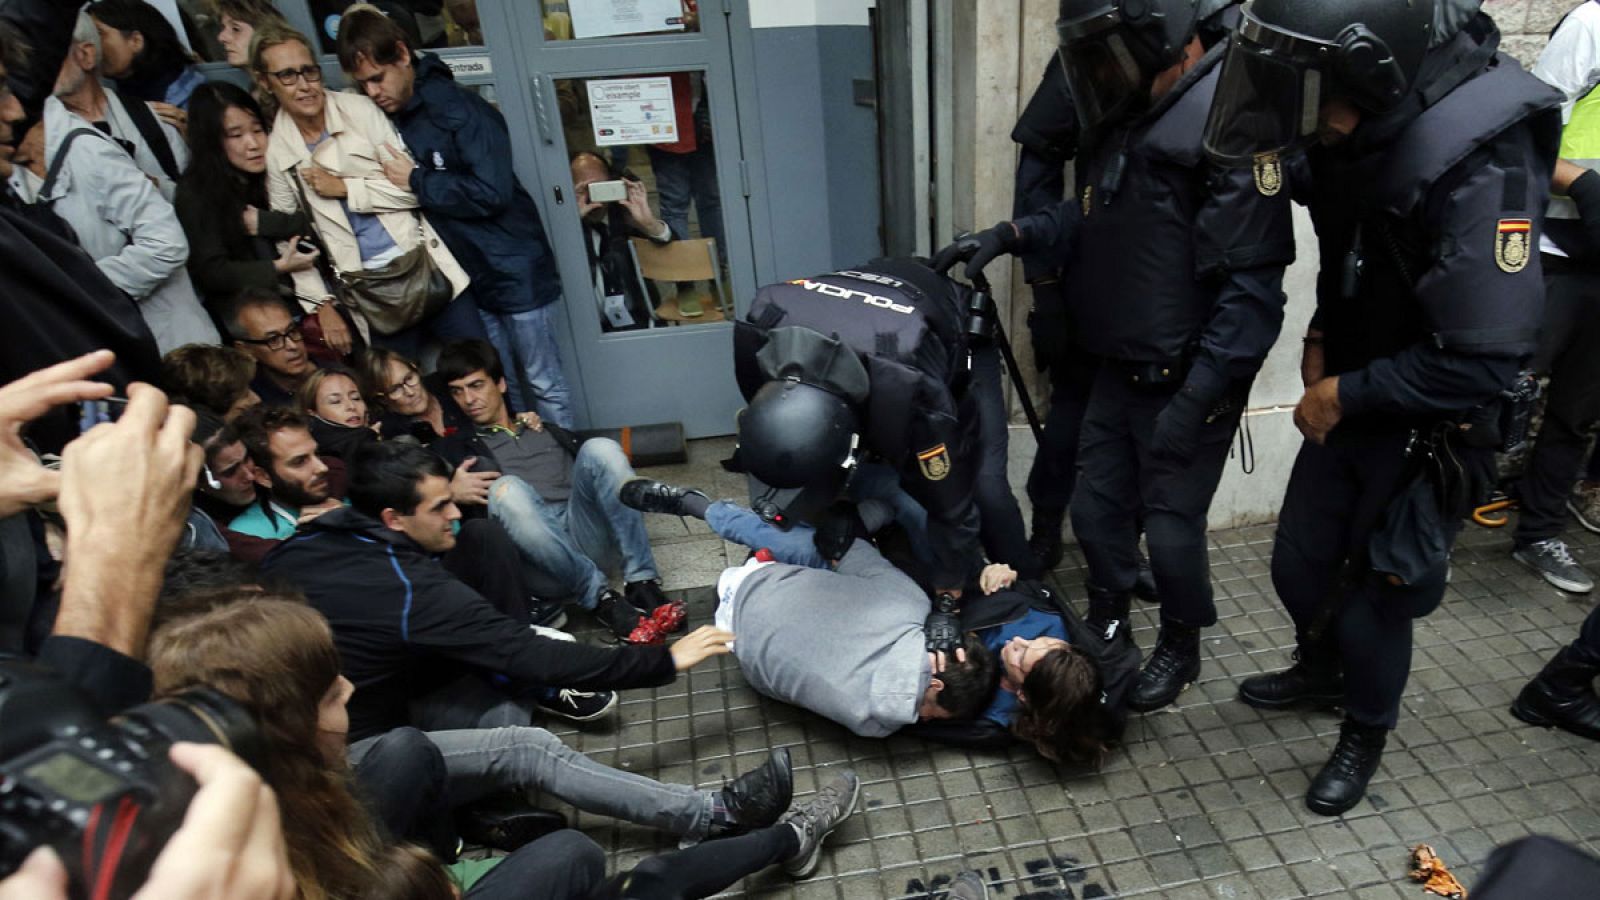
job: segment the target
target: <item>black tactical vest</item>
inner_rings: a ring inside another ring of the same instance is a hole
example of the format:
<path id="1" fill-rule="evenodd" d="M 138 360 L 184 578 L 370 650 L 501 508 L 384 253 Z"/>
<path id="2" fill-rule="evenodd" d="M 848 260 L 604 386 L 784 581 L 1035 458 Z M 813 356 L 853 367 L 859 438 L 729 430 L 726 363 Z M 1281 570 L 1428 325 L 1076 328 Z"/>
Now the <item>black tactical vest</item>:
<path id="1" fill-rule="evenodd" d="M 1212 53 L 1198 65 L 1151 112 L 1127 128 L 1105 134 L 1079 166 L 1078 194 L 1085 216 L 1063 281 L 1080 342 L 1089 352 L 1108 359 L 1156 363 L 1176 362 L 1186 355 L 1207 319 L 1216 289 L 1197 276 L 1195 225 L 1208 194 L 1207 165 L 1201 139 L 1220 72 L 1221 53 Z"/>

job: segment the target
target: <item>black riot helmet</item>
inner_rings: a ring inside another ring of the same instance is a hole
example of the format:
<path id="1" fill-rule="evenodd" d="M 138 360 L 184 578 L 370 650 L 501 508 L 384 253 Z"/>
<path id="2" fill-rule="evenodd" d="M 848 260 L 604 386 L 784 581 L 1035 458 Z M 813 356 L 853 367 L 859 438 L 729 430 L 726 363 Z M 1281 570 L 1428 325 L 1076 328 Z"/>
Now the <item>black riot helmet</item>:
<path id="1" fill-rule="evenodd" d="M 1186 46 L 1194 35 L 1197 22 L 1197 0 L 1060 0 L 1057 27 L 1062 62 L 1083 129 L 1088 131 L 1143 107 L 1150 101 L 1150 88 L 1157 74 L 1181 62 Z"/>
<path id="2" fill-rule="evenodd" d="M 1433 35 L 1435 0 L 1253 0 L 1246 4 L 1223 70 L 1205 135 L 1205 149 L 1216 162 L 1226 165 L 1249 165 L 1261 154 L 1280 152 L 1307 141 L 1317 133 L 1322 105 L 1330 99 L 1345 99 L 1367 112 L 1380 113 L 1393 109 L 1412 89 Z"/>
<path id="3" fill-rule="evenodd" d="M 744 471 L 769 486 L 781 489 L 803 488 L 805 497 L 821 507 L 835 499 L 854 473 L 859 439 L 857 416 L 846 400 L 820 387 L 792 379 L 780 379 L 763 384 L 739 418 L 736 458 Z"/>

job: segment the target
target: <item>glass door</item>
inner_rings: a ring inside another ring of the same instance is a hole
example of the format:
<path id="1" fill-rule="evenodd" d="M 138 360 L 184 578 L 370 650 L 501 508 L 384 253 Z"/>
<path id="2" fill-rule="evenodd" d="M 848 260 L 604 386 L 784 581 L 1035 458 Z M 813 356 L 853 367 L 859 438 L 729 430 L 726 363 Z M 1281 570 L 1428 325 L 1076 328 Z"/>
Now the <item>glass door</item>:
<path id="1" fill-rule="evenodd" d="M 519 85 L 526 85 L 524 134 L 519 134 L 509 95 L 503 98 L 519 150 L 536 167 L 545 224 L 559 260 L 574 351 L 564 365 L 580 379 L 590 426 L 605 427 L 679 421 L 691 437 L 730 433 L 741 401 L 733 378 L 731 322 L 755 290 L 749 219 L 726 16 L 719 3 L 704 15 L 687 0 L 545 0 L 506 8 L 512 53 L 501 54 L 494 33 L 487 36 L 498 73 L 516 65 Z"/>

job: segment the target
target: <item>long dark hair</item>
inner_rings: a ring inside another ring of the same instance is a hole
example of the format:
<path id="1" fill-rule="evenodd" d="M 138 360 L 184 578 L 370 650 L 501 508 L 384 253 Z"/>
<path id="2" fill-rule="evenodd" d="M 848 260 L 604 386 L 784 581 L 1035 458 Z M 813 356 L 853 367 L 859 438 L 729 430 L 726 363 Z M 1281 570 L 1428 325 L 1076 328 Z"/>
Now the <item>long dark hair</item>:
<path id="1" fill-rule="evenodd" d="M 118 81 L 142 84 L 154 80 L 169 80 L 189 65 L 191 60 L 171 23 L 155 8 L 142 0 L 98 0 L 88 7 L 89 14 L 98 21 L 127 35 L 138 31 L 143 37 L 143 48 L 134 59 L 129 73 Z M 159 100 L 163 97 L 146 97 L 140 99 Z"/>
<path id="2" fill-rule="evenodd" d="M 191 163 L 181 179 L 182 188 L 206 199 L 205 207 L 210 213 L 212 227 L 223 234 L 228 244 L 243 239 L 245 234 L 240 214 L 248 204 L 264 209 L 267 205 L 265 174 L 251 174 L 240 171 L 229 163 L 223 144 L 225 135 L 224 122 L 228 108 L 238 108 L 255 117 L 265 129 L 269 124 L 253 97 L 241 88 L 225 82 L 208 82 L 195 89 L 188 107 L 188 138 L 192 154 Z"/>
<path id="3" fill-rule="evenodd" d="M 1093 660 L 1077 647 L 1069 646 L 1048 653 L 1035 662 L 1021 686 L 1022 701 L 1011 730 L 1019 738 L 1033 745 L 1040 754 L 1052 761 L 1097 766 L 1108 748 L 1110 731 L 1107 715 L 1100 705 L 1101 681 L 1099 670 Z"/>

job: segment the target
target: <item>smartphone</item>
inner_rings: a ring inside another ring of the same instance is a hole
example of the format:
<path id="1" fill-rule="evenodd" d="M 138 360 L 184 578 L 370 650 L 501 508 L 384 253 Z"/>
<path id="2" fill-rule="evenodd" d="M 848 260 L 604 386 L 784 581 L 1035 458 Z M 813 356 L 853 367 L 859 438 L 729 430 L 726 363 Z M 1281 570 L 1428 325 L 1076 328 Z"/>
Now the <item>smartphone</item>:
<path id="1" fill-rule="evenodd" d="M 295 245 L 295 249 L 302 254 L 309 254 L 317 252 L 318 248 L 316 244 L 310 240 L 302 237 Z"/>
<path id="2" fill-rule="evenodd" d="M 84 401 L 79 404 L 79 425 L 80 433 L 86 432 L 101 423 L 118 421 L 125 410 L 128 402 L 125 398 L 111 397 L 100 400 Z"/>
<path id="3" fill-rule="evenodd" d="M 588 193 L 590 202 L 595 203 L 621 202 L 627 198 L 627 185 L 622 179 L 606 181 L 593 182 L 588 185 Z"/>

